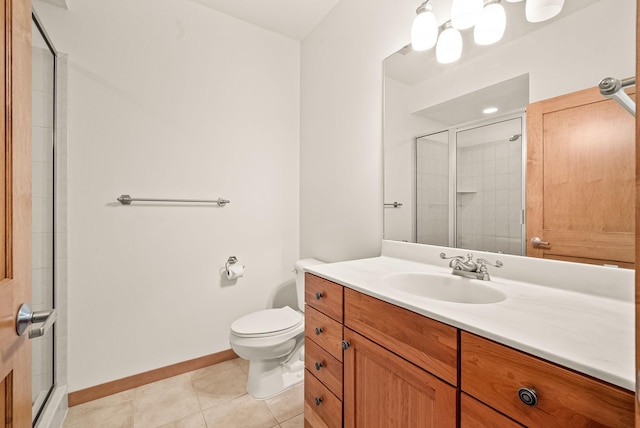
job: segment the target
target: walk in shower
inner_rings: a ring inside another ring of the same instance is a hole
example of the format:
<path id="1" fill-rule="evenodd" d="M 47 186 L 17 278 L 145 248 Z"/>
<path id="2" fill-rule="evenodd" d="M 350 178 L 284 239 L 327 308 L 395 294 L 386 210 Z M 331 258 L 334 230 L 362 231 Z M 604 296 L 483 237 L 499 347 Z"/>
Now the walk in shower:
<path id="1" fill-rule="evenodd" d="M 526 153 L 523 128 L 524 114 L 488 123 L 472 124 L 422 136 L 415 139 L 416 178 L 415 187 L 415 220 L 416 242 L 427 244 L 457 247 L 469 249 L 523 255 L 525 250 L 524 230 L 524 161 Z"/>
<path id="2" fill-rule="evenodd" d="M 55 308 L 59 319 L 45 334 L 32 340 L 32 426 L 59 426 L 66 407 L 66 313 L 66 172 L 65 100 L 64 92 L 66 88 L 64 76 L 60 76 L 61 65 L 66 68 L 66 62 L 61 62 L 57 52 L 34 11 L 32 15 L 32 307 L 34 311 L 50 311 Z"/>

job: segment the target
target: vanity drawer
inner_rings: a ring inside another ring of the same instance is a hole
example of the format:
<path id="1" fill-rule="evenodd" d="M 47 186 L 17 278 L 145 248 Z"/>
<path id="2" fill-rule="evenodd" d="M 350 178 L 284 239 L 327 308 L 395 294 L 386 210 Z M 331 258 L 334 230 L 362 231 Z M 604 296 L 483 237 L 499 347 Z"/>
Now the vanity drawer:
<path id="1" fill-rule="evenodd" d="M 462 393 L 461 398 L 460 423 L 460 428 L 522 428 L 524 425 L 517 423 L 493 409 L 471 397 L 466 394 Z"/>
<path id="2" fill-rule="evenodd" d="M 342 428 L 342 402 L 334 395 L 319 381 L 308 371 L 305 374 L 304 411 L 305 427 L 309 426 L 316 428 L 322 427 L 335 428 Z"/>
<path id="3" fill-rule="evenodd" d="M 336 320 L 342 323 L 343 311 L 343 286 L 319 277 L 309 273 L 305 273 L 305 300 L 306 304 L 311 306 Z"/>
<path id="4" fill-rule="evenodd" d="M 630 427 L 634 425 L 634 397 L 632 393 L 623 389 L 561 367 L 554 364 L 466 332 L 462 332 L 461 343 L 461 386 L 462 390 L 528 427 L 582 427 L 589 426 Z M 522 387 L 534 391 L 538 403 L 534 406 L 525 405 L 519 396 L 519 391 Z"/>
<path id="5" fill-rule="evenodd" d="M 326 315 L 311 307 L 307 306 L 305 312 L 305 337 L 313 341 L 341 362 L 343 357 L 342 343 L 343 333 L 343 325 Z"/>
<path id="6" fill-rule="evenodd" d="M 404 358 L 455 386 L 458 382 L 457 371 L 457 341 L 458 333 L 457 329 L 439 322 L 399 307 L 350 289 L 345 289 L 345 325 Z"/>
<path id="7" fill-rule="evenodd" d="M 343 364 L 332 356 L 326 351 L 310 340 L 305 342 L 305 367 L 332 392 L 340 399 L 342 399 L 343 387 Z"/>

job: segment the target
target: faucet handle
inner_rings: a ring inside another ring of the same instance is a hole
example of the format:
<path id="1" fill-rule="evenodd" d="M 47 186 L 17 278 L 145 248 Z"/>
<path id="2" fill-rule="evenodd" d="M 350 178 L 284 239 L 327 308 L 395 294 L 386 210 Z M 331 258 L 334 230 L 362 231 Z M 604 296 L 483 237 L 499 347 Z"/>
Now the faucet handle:
<path id="1" fill-rule="evenodd" d="M 504 265 L 503 264 L 500 260 L 496 260 L 495 264 L 493 264 L 482 258 L 478 258 L 480 259 L 477 259 L 477 263 L 481 266 L 486 268 L 486 265 L 494 266 L 495 267 L 500 268 Z"/>
<path id="2" fill-rule="evenodd" d="M 466 257 L 464 256 L 455 256 L 447 257 L 447 255 L 443 252 L 439 254 L 439 255 L 441 259 L 455 259 L 463 261 L 471 261 L 473 258 L 473 254 L 469 253 L 467 253 Z"/>

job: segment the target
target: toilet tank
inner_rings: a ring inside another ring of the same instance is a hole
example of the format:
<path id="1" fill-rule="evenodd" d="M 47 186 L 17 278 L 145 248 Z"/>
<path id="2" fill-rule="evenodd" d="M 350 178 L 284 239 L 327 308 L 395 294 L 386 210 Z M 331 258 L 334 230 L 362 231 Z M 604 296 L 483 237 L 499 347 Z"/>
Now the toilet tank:
<path id="1" fill-rule="evenodd" d="M 308 258 L 297 261 L 294 265 L 294 271 L 296 275 L 296 287 L 298 306 L 300 310 L 304 312 L 305 286 L 304 278 L 305 276 L 304 268 L 307 267 L 321 264 L 325 263 L 321 261 L 316 259 Z"/>

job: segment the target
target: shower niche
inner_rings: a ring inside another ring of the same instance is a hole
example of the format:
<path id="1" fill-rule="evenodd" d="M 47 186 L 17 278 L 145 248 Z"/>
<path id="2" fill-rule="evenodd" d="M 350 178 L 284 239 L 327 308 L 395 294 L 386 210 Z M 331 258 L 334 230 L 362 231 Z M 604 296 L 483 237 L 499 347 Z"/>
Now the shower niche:
<path id="1" fill-rule="evenodd" d="M 526 148 L 523 114 L 489 122 L 482 122 L 415 137 L 415 227 L 415 242 L 420 243 L 520 255 L 525 255 L 524 180 Z"/>

